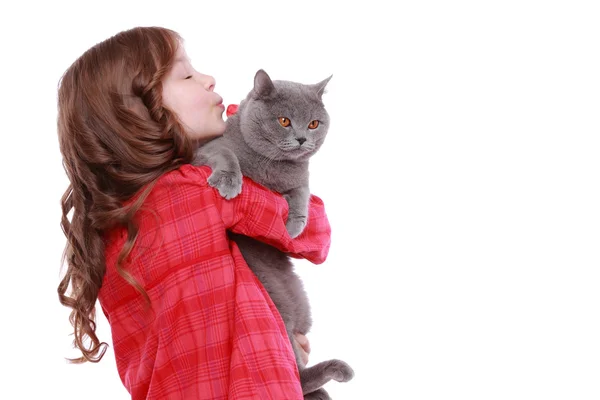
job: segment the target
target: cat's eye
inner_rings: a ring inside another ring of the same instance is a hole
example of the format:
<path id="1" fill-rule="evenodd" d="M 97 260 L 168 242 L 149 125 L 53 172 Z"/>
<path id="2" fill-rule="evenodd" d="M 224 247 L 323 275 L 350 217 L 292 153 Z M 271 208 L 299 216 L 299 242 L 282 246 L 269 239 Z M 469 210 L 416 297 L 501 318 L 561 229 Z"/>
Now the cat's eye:
<path id="1" fill-rule="evenodd" d="M 318 120 L 314 120 L 310 122 L 308 126 L 309 129 L 315 129 L 319 126 L 319 122 Z"/>
<path id="2" fill-rule="evenodd" d="M 281 116 L 278 120 L 282 127 L 288 127 L 291 123 L 291 122 L 288 118 L 282 117 Z"/>

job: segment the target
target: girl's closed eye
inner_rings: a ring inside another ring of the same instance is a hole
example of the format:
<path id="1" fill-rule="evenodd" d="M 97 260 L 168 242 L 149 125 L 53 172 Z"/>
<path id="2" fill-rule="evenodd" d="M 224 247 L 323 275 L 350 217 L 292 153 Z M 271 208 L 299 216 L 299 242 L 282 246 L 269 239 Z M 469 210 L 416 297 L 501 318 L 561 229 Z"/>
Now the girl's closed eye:
<path id="1" fill-rule="evenodd" d="M 187 76 L 183 79 L 191 79 L 192 77 L 192 75 L 188 75 L 190 76 Z"/>

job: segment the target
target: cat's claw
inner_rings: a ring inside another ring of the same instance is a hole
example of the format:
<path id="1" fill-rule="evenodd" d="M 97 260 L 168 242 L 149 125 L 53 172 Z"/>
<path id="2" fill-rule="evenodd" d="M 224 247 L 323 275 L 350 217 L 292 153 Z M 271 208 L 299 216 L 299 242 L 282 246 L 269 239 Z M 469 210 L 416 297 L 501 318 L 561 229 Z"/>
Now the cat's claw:
<path id="1" fill-rule="evenodd" d="M 286 228 L 291 238 L 295 238 L 301 234 L 305 227 L 307 223 L 307 219 L 305 216 L 293 217 L 293 216 L 288 218 L 288 220 L 286 224 Z"/>
<path id="2" fill-rule="evenodd" d="M 229 200 L 236 197 L 242 191 L 242 176 L 241 172 L 235 172 L 219 170 L 214 170 L 208 179 L 209 185 L 217 189 L 223 198 Z"/>

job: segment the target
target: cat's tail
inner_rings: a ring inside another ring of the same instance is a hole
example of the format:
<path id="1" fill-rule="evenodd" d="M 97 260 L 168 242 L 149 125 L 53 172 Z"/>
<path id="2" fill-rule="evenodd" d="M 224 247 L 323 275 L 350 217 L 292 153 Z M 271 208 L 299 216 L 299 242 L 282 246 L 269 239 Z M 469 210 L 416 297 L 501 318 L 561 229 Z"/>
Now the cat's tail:
<path id="1" fill-rule="evenodd" d="M 354 372 L 350 366 L 342 360 L 334 360 L 323 361 L 309 368 L 305 368 L 299 371 L 300 375 L 302 389 L 304 394 L 308 394 L 316 391 L 332 379 L 341 382 L 346 382 L 352 379 L 354 375 Z"/>

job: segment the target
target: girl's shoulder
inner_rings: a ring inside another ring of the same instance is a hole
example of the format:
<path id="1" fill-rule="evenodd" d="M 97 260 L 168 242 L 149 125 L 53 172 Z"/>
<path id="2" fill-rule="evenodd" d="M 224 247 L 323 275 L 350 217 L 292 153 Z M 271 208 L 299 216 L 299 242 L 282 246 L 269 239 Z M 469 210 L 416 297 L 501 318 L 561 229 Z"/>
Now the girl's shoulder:
<path id="1" fill-rule="evenodd" d="M 201 166 L 196 166 L 189 164 L 185 164 L 178 168 L 164 174 L 158 179 L 157 183 L 168 183 L 187 181 L 200 184 L 207 187 L 207 180 L 211 173 L 211 168 L 205 165 Z"/>
<path id="2" fill-rule="evenodd" d="M 202 193 L 207 194 L 207 199 L 213 198 L 209 194 L 211 194 L 213 189 L 208 184 L 208 178 L 212 172 L 209 166 L 194 166 L 189 164 L 185 164 L 174 170 L 165 173 L 158 178 L 151 186 L 150 192 L 144 201 L 144 206 L 156 207 L 157 206 L 164 206 L 166 202 L 191 196 L 196 197 Z M 131 198 L 123 203 L 127 206 L 133 204 L 146 190 L 147 186 L 142 188 Z"/>

